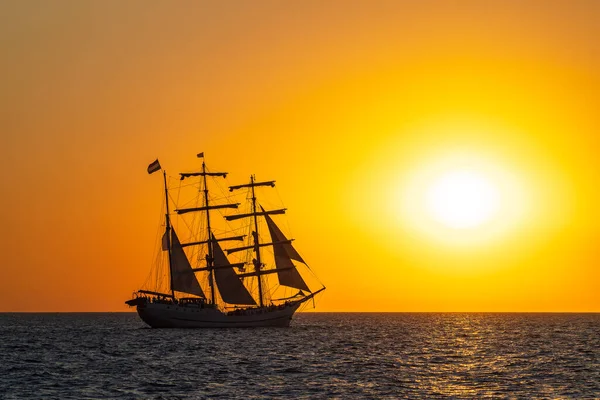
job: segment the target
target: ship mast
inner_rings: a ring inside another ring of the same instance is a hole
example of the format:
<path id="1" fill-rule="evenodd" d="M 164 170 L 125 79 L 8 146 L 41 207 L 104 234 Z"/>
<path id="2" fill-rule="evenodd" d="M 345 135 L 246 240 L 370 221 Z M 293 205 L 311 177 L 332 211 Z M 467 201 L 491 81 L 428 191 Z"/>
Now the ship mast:
<path id="1" fill-rule="evenodd" d="M 208 251 L 206 258 L 208 271 L 209 271 L 209 283 L 211 290 L 211 300 L 212 304 L 215 304 L 215 297 L 214 276 L 213 259 L 214 261 L 213 252 L 213 241 L 210 223 L 210 213 L 207 182 L 206 173 L 206 167 L 203 159 L 202 166 L 202 172 L 204 188 L 204 204 L 206 208 L 207 231 Z"/>
<path id="2" fill-rule="evenodd" d="M 268 274 L 276 272 L 275 270 L 262 271 L 262 266 L 260 248 L 266 245 L 271 245 L 274 243 L 260 243 L 258 231 L 258 221 L 257 217 L 272 214 L 283 214 L 286 209 L 282 209 L 267 211 L 257 211 L 256 197 L 255 192 L 255 187 L 264 186 L 275 187 L 275 181 L 255 182 L 255 175 L 251 175 L 249 184 L 230 186 L 229 189 L 231 191 L 243 188 L 250 188 L 252 195 L 252 212 L 248 214 L 241 214 L 226 216 L 225 218 L 229 221 L 249 217 L 253 217 L 254 222 L 253 241 L 252 245 L 227 250 L 228 254 L 237 251 L 253 249 L 256 255 L 253 260 L 254 272 L 237 275 L 240 277 L 256 276 L 258 280 L 259 302 L 260 307 L 264 307 L 264 297 L 262 285 L 262 275 Z"/>
<path id="3" fill-rule="evenodd" d="M 260 307 L 264 306 L 263 300 L 262 279 L 260 272 L 262 266 L 260 254 L 260 247 L 258 229 L 258 225 L 256 209 L 256 201 L 254 181 L 254 175 L 251 175 L 250 180 L 251 184 L 252 196 L 252 208 L 254 223 L 253 241 L 254 247 L 254 251 L 257 257 L 253 261 L 258 280 L 259 299 L 259 303 Z"/>
<path id="4" fill-rule="evenodd" d="M 220 238 L 215 238 L 212 233 L 210 213 L 210 210 L 230 208 L 237 209 L 240 203 L 210 205 L 209 198 L 209 191 L 207 181 L 207 176 L 225 178 L 228 172 L 209 172 L 203 159 L 202 166 L 202 170 L 198 172 L 180 173 L 181 179 L 198 176 L 202 176 L 204 205 L 201 207 L 185 208 L 175 210 L 179 215 L 194 212 L 205 211 L 206 220 L 207 236 L 206 240 L 185 243 L 181 244 L 181 247 L 206 244 L 208 245 L 207 255 L 205 257 L 207 264 L 205 267 L 193 268 L 193 272 L 200 271 L 208 271 L 209 283 L 211 291 L 211 303 L 216 304 L 217 281 L 215 279 L 215 269 L 225 267 L 220 265 L 215 265 L 215 243 L 222 241 L 242 241 L 245 236 L 235 236 Z M 197 156 L 204 159 L 203 152 Z"/>
<path id="5" fill-rule="evenodd" d="M 165 191 L 166 215 L 166 232 L 165 232 L 167 243 L 167 247 L 169 267 L 170 287 L 173 300 L 175 299 L 173 284 L 172 261 L 171 239 L 170 236 L 171 227 L 170 223 L 169 208 L 168 191 L 166 179 L 166 171 L 163 170 L 164 187 Z"/>

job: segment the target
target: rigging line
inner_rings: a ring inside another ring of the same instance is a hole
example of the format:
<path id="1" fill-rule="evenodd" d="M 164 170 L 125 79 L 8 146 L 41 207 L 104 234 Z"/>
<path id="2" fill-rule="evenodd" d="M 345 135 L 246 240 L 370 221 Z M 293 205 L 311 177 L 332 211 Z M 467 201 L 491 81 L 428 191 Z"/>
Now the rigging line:
<path id="1" fill-rule="evenodd" d="M 231 203 L 233 201 L 230 201 L 231 196 L 225 194 L 224 190 L 221 184 L 217 183 L 217 178 L 223 179 L 227 183 L 227 177 L 223 177 L 209 176 L 209 178 L 212 183 L 213 187 L 216 187 L 221 193 L 221 197 L 215 196 L 214 195 L 215 190 L 212 191 L 213 195 L 210 200 L 213 202 L 219 202 L 224 199 L 227 203 Z M 224 218 L 223 210 L 217 209 L 218 213 Z M 228 227 L 231 231 L 235 231 L 231 226 L 227 220 L 226 222 Z M 209 168 L 205 167 L 207 172 L 211 172 Z"/>
<path id="2" fill-rule="evenodd" d="M 285 224 L 287 229 L 287 233 L 289 233 L 288 239 L 289 237 L 293 238 L 294 237 L 292 229 L 288 218 L 285 219 Z M 310 272 L 317 280 L 322 287 L 325 287 L 323 283 L 319 279 L 316 274 L 312 271 L 312 269 L 309 264 L 305 264 L 303 263 L 307 268 Z M 283 202 L 280 195 L 277 187 L 275 187 L 275 191 L 277 195 L 281 202 L 281 205 L 284 206 Z"/>
<path id="3" fill-rule="evenodd" d="M 192 215 L 189 220 L 186 218 L 178 214 L 177 216 L 177 220 L 181 220 L 185 226 L 188 230 L 193 241 L 194 236 L 193 233 L 195 231 L 194 227 L 196 223 L 196 220 L 200 218 L 196 215 L 199 213 L 192 213 Z"/>
<path id="4" fill-rule="evenodd" d="M 213 195 L 215 195 L 214 200 L 225 200 L 230 201 L 231 197 L 235 197 L 234 195 L 224 190 L 224 186 L 221 182 L 225 182 L 225 186 L 229 187 L 228 178 L 226 177 L 221 177 L 209 176 L 209 180 L 210 179 L 214 187 L 215 187 L 219 190 L 213 190 Z"/>
<path id="5" fill-rule="evenodd" d="M 160 289 L 157 291 L 168 291 L 168 286 L 164 286 L 165 277 L 169 275 L 168 268 L 165 271 L 164 264 L 164 255 L 159 252 L 156 257 L 154 270 L 155 272 L 155 281 L 154 279 L 155 284 L 150 288 L 155 290 Z M 162 290 L 164 288 L 167 290 Z"/>
<path id="6" fill-rule="evenodd" d="M 177 232 L 180 228 L 180 224 L 183 224 L 187 228 L 189 235 L 193 239 L 194 235 L 193 234 L 195 231 L 194 227 L 197 222 L 198 216 L 194 212 L 190 219 L 185 218 L 178 215 L 175 219 L 177 223 Z M 200 199 L 200 195 L 201 187 L 198 187 L 198 194 L 193 198 L 184 204 L 189 204 L 193 201 L 195 201 L 194 205 L 198 206 Z M 177 200 L 176 205 L 179 206 L 180 197 L 182 191 L 178 189 Z M 193 185 L 194 187 L 197 185 Z M 181 188 L 181 182 L 180 186 Z"/>
<path id="7" fill-rule="evenodd" d="M 325 288 L 325 286 L 324 284 L 319 278 L 309 265 L 301 263 L 301 265 L 307 269 L 310 273 L 317 281 L 321 286 L 321 287 Z"/>
<path id="8" fill-rule="evenodd" d="M 239 228 L 235 228 L 233 227 L 233 223 L 229 221 L 225 218 L 224 210 L 220 209 L 217 209 L 218 212 L 222 218 L 221 217 L 221 221 L 225 223 L 228 229 L 223 231 L 238 232 L 242 230 Z M 238 212 L 239 214 L 239 210 L 235 210 Z"/>
<path id="9" fill-rule="evenodd" d="M 210 177 L 208 178 L 212 180 L 212 185 L 216 187 L 221 191 L 221 195 L 214 190 L 212 191 L 213 199 L 213 200 L 218 201 L 227 201 L 233 197 L 236 197 L 229 194 L 230 195 L 223 195 L 223 191 L 222 184 L 216 181 L 218 179 L 214 177 Z M 222 178 L 220 179 L 225 179 L 226 181 L 226 178 Z"/>
<path id="10" fill-rule="evenodd" d="M 289 216 L 288 218 L 283 219 L 285 223 L 285 227 L 286 231 L 284 233 L 290 234 L 286 237 L 291 238 L 289 237 L 294 237 L 289 220 Z M 282 208 L 285 208 L 285 205 L 278 189 L 277 185 L 274 189 L 275 189 L 275 193 L 280 203 Z"/>
<path id="11" fill-rule="evenodd" d="M 269 286 L 268 289 L 268 297 L 271 302 L 272 302 L 273 297 L 276 291 L 280 286 L 279 284 L 274 284 L 276 285 Z M 272 275 L 274 275 L 273 273 Z"/>
<path id="12" fill-rule="evenodd" d="M 195 208 L 200 206 L 201 204 L 202 190 L 202 186 L 199 182 L 197 186 L 197 188 L 195 184 L 193 187 L 195 191 L 195 196 L 193 197 L 195 200 L 193 206 Z M 197 220 L 202 221 L 202 219 L 200 213 L 192 213 L 192 216 L 190 225 L 188 228 L 192 237 L 192 239 L 196 239 L 194 237 L 194 227 L 196 223 Z"/>
<path id="13" fill-rule="evenodd" d="M 188 188 L 194 186 L 198 185 L 197 184 L 194 180 L 187 181 L 183 181 L 180 179 L 176 179 L 178 182 L 178 186 L 181 188 Z M 172 186 L 168 186 L 168 189 L 173 189 L 173 187 Z M 174 179 L 174 177 L 170 176 L 169 177 L 170 179 Z"/>
<path id="14" fill-rule="evenodd" d="M 179 206 L 179 202 L 181 197 L 181 179 L 179 179 L 179 184 L 177 190 L 177 201 L 175 201 L 175 208 L 176 210 Z M 180 218 L 175 218 L 173 219 L 177 219 L 177 230 L 179 230 L 179 222 Z M 187 224 L 185 220 L 184 219 L 183 223 L 188 229 L 190 228 Z"/>
<path id="15" fill-rule="evenodd" d="M 195 182 L 193 179 L 186 183 L 178 179 L 178 186 L 177 184 L 178 195 L 185 191 L 188 191 L 195 188 L 195 192 L 201 190 L 201 185 L 199 182 Z M 192 202 L 196 201 L 195 197 L 191 197 L 188 201 L 187 199 L 184 203 L 179 204 L 180 200 L 178 196 L 177 205 L 182 207 L 186 206 Z M 169 187 L 170 190 L 174 190 L 174 187 L 170 186 Z"/>
<path id="16" fill-rule="evenodd" d="M 175 203 L 176 207 L 179 203 L 181 192 L 181 180 L 179 180 L 179 185 L 177 186 L 179 186 L 177 190 L 177 199 Z"/>
<path id="17" fill-rule="evenodd" d="M 231 196 L 226 192 L 222 186 L 217 184 L 217 187 L 221 193 L 222 197 L 222 198 L 227 199 Z M 220 177 L 226 182 L 228 182 L 228 178 L 225 176 L 226 177 Z M 217 177 L 211 176 L 211 178 L 214 180 L 212 181 L 216 181 Z M 226 185 L 227 187 L 230 185 Z M 208 172 L 208 169 L 207 170 Z"/>
<path id="18" fill-rule="evenodd" d="M 160 254 L 161 249 L 156 246 L 156 244 L 160 244 L 162 241 L 162 234 L 161 234 L 164 229 L 163 228 L 162 219 L 164 215 L 164 197 L 161 192 L 161 206 L 157 220 L 158 220 L 158 224 L 156 229 L 154 245 L 154 250 L 155 254 L 153 255 Z M 151 265 L 150 271 L 150 275 L 152 273 L 153 265 Z M 157 257 L 152 257 L 155 258 Z M 146 281 L 145 284 L 147 283 Z"/>
<path id="19" fill-rule="evenodd" d="M 193 255 L 195 255 L 196 261 L 196 265 L 200 265 L 202 261 L 203 259 L 204 261 L 204 245 L 199 245 L 201 246 L 195 246 L 193 247 L 197 247 L 194 251 Z M 196 237 L 195 236 L 195 240 L 200 241 L 201 241 L 201 232 L 205 232 L 206 230 L 203 219 L 200 219 L 198 226 L 198 233 Z"/>
<path id="20" fill-rule="evenodd" d="M 168 190 L 168 192 L 167 194 L 169 198 L 173 204 L 177 204 L 175 199 L 172 194 L 173 190 Z M 169 217 L 171 218 L 171 222 L 173 222 L 173 217 L 172 219 L 170 214 Z M 167 186 L 169 189 L 168 183 Z M 172 226 L 173 228 L 173 224 L 171 224 Z M 166 220 L 165 223 L 166 225 Z"/>
<path id="21" fill-rule="evenodd" d="M 161 200 L 162 198 L 160 213 L 158 219 L 159 223 L 156 231 L 154 243 L 154 254 L 152 263 L 147 276 L 142 287 L 150 287 L 154 279 L 155 284 L 158 280 L 159 266 L 159 260 L 161 255 L 162 249 L 162 231 L 163 231 L 161 222 L 165 207 L 164 202 L 164 198 L 165 197 L 161 196 Z"/>

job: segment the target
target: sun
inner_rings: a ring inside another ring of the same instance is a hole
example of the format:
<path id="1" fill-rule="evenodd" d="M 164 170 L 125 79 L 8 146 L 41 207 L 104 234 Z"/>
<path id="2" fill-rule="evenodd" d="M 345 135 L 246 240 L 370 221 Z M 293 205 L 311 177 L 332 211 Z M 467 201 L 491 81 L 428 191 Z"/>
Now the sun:
<path id="1" fill-rule="evenodd" d="M 454 170 L 445 173 L 432 182 L 426 193 L 426 208 L 430 218 L 448 227 L 455 229 L 465 229 L 474 228 L 484 224 L 494 218 L 498 212 L 500 199 L 499 192 L 490 179 L 481 173 L 473 170 Z"/>
<path id="2" fill-rule="evenodd" d="M 465 255 L 495 250 L 509 243 L 519 243 L 534 225 L 534 221 L 547 204 L 540 197 L 540 180 L 531 168 L 530 161 L 519 163 L 507 149 L 490 145 L 479 139 L 486 136 L 480 132 L 497 132 L 508 136 L 505 130 L 484 125 L 453 125 L 449 123 L 442 126 L 425 126 L 417 131 L 425 138 L 429 132 L 449 132 L 447 140 L 426 140 L 406 143 L 400 139 L 392 139 L 361 164 L 361 168 L 348 180 L 348 212 L 383 243 L 398 254 L 434 250 Z"/>

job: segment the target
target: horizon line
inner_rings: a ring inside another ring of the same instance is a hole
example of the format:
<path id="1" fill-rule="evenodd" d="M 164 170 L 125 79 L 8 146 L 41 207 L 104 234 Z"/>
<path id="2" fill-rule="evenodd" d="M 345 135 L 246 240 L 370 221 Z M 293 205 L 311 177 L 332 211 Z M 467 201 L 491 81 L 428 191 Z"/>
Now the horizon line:
<path id="1" fill-rule="evenodd" d="M 297 314 L 348 314 L 352 313 L 357 314 L 600 314 L 600 310 L 596 311 L 298 311 Z M 134 311 L 0 311 L 0 314 L 105 314 L 109 313 L 114 314 L 125 314 L 130 313 L 135 314 L 138 312 Z"/>

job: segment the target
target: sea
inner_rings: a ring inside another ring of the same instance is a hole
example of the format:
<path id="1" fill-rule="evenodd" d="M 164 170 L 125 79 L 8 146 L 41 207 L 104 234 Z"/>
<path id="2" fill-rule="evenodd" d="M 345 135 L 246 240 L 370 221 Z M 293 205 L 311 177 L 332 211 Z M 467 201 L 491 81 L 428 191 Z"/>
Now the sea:
<path id="1" fill-rule="evenodd" d="M 214 329 L 150 329 L 133 313 L 0 313 L 0 398 L 5 399 L 304 399 L 403 399 L 491 398 L 548 399 L 560 398 L 587 399 L 600 398 L 600 314 L 542 313 L 299 313 L 288 328 Z"/>

